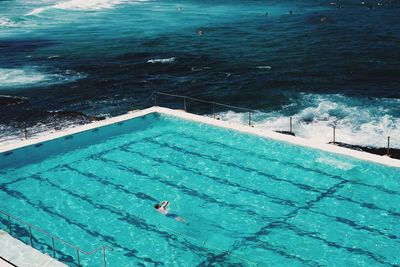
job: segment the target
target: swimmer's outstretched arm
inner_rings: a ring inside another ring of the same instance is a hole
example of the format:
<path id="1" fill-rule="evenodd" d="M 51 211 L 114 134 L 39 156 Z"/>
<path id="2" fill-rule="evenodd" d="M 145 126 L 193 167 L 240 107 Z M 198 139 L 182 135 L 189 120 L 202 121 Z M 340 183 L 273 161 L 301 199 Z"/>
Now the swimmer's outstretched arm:
<path id="1" fill-rule="evenodd" d="M 168 201 L 163 201 L 160 206 L 165 209 L 168 207 L 169 203 Z"/>

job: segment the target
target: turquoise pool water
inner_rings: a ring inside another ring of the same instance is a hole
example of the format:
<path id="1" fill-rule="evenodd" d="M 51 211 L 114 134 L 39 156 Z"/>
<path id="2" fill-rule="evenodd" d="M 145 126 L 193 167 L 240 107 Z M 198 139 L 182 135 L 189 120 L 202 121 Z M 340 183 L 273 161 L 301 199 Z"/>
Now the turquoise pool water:
<path id="1" fill-rule="evenodd" d="M 157 114 L 151 114 L 143 117 L 18 150 L 0 155 L 0 208 L 87 251 L 104 244 L 115 249 L 107 254 L 108 266 L 324 266 L 391 266 L 400 264 L 400 170 L 319 151 Z M 188 225 L 174 221 L 156 212 L 152 205 L 161 200 L 170 200 L 172 211 L 189 221 Z M 77 266 L 76 251 L 56 242 L 57 258 L 71 266 Z M 34 231 L 34 247 L 51 254 L 51 240 Z M 82 266 L 102 266 L 102 255 L 98 252 L 94 257 L 81 255 Z M 17 237 L 26 242 L 30 239 L 26 227 L 13 221 L 13 231 Z M 0 227 L 7 230 L 7 219 L 3 216 L 0 221 Z"/>

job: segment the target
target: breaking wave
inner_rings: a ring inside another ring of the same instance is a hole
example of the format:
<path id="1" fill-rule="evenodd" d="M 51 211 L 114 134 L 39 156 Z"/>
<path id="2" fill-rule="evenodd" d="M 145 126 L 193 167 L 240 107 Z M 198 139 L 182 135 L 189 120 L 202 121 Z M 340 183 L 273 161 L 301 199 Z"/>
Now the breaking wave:
<path id="1" fill-rule="evenodd" d="M 52 9 L 70 10 L 79 11 L 94 11 L 113 8 L 118 5 L 126 3 L 139 3 L 149 1 L 147 0 L 134 0 L 130 1 L 126 0 L 69 0 L 67 1 L 63 1 L 58 3 L 54 5 L 42 7 L 37 8 L 26 14 L 27 15 L 37 15 L 47 10 Z"/>
<path id="2" fill-rule="evenodd" d="M 361 99 L 351 98 L 340 95 L 304 95 L 300 101 L 283 108 L 282 111 L 265 113 L 261 112 L 257 112 L 253 117 L 253 123 L 255 127 L 271 130 L 289 131 L 290 116 L 293 118 L 293 132 L 298 136 L 324 143 L 332 141 L 333 137 L 333 125 L 336 125 L 336 141 L 356 145 L 376 147 L 386 147 L 387 143 L 387 136 L 391 136 L 391 147 L 400 148 L 400 118 L 399 114 L 394 114 L 400 105 L 400 99 Z M 246 123 L 248 118 L 248 113 L 238 113 L 231 111 L 219 114 L 221 119 L 239 123 Z M 287 114 L 292 112 L 292 116 Z"/>
<path id="3" fill-rule="evenodd" d="M 11 68 L 0 68 L 0 89 L 21 88 L 36 85 L 42 85 L 59 84 L 64 83 L 71 82 L 84 77 L 84 75 L 68 70 L 61 74 L 54 74 L 44 73 L 32 68 L 15 69 Z"/>
<path id="4" fill-rule="evenodd" d="M 0 27 L 14 27 L 16 26 L 15 22 L 10 19 L 6 17 L 0 17 Z"/>
<path id="5" fill-rule="evenodd" d="M 147 63 L 154 63 L 152 64 L 157 63 L 166 64 L 175 62 L 176 58 L 174 57 L 170 57 L 172 58 L 160 59 L 152 59 L 147 61 Z"/>

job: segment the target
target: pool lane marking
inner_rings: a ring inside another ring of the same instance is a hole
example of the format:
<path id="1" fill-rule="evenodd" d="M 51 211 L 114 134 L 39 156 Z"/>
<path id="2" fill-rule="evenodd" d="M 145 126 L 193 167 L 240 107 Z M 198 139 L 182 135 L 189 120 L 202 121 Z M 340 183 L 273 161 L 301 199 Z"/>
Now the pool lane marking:
<path id="1" fill-rule="evenodd" d="M 349 180 L 343 178 L 339 176 L 334 176 L 340 180 L 338 181 L 344 181 L 348 183 L 364 186 L 369 187 L 385 192 L 382 189 L 375 186 L 369 185 L 362 183 L 356 182 Z M 350 202 L 360 203 L 347 198 L 340 195 L 334 195 L 335 198 L 346 200 L 349 199 Z M 400 214 L 399 212 L 387 210 L 383 208 L 378 208 L 389 212 L 395 216 L 399 216 Z M 210 160 L 214 161 L 218 161 L 219 160 L 208 155 L 205 156 L 210 157 Z M 367 207 L 372 204 L 368 203 L 363 203 L 362 205 L 365 207 Z M 159 146 L 160 144 L 161 148 L 163 144 L 162 143 L 158 143 Z M 153 140 L 152 142 L 156 144 L 158 144 Z M 322 191 L 318 191 L 319 193 Z M 375 206 L 374 204 L 371 205 Z"/>
<path id="2" fill-rule="evenodd" d="M 144 156 L 143 153 L 142 156 Z M 166 163 L 168 163 L 167 161 Z M 378 229 L 377 231 L 379 231 Z"/>
<path id="3" fill-rule="evenodd" d="M 11 190 L 7 188 L 6 193 L 15 198 L 18 198 L 23 200 L 28 204 L 34 208 L 42 210 L 45 214 L 52 215 L 61 219 L 68 223 L 69 225 L 73 225 L 79 228 L 83 231 L 92 236 L 98 241 L 99 236 L 104 242 L 111 244 L 112 248 L 118 248 L 129 253 L 139 260 L 150 262 L 157 264 L 162 264 L 162 262 L 154 261 L 153 259 L 146 257 L 141 257 L 137 256 L 137 250 L 127 248 L 122 246 L 115 241 L 114 237 L 108 236 L 102 234 L 97 231 L 90 230 L 87 225 L 85 225 L 79 222 L 76 222 L 54 211 L 50 208 L 46 206 L 39 200 L 39 205 L 33 202 L 27 197 L 23 194 L 15 190 Z"/>
<path id="4" fill-rule="evenodd" d="M 400 237 L 394 234 L 383 232 L 381 230 L 371 227 L 358 224 L 356 223 L 358 222 L 343 217 L 335 216 L 330 215 L 326 213 L 320 211 L 316 211 L 312 209 L 308 209 L 309 212 L 325 216 L 337 222 L 351 227 L 357 230 L 363 230 L 379 236 L 393 240 L 393 242 L 399 243 L 400 245 Z"/>
<path id="5" fill-rule="evenodd" d="M 321 191 L 308 185 L 294 182 L 286 179 L 282 179 L 272 174 L 267 173 L 253 168 L 244 166 L 231 162 L 224 160 L 219 159 L 203 153 L 193 152 L 175 145 L 171 145 L 167 143 L 157 142 L 159 141 L 152 140 L 151 143 L 157 144 L 163 147 L 167 147 L 173 150 L 180 152 L 184 154 L 189 154 L 206 159 L 211 161 L 218 162 L 223 165 L 236 168 L 249 173 L 255 173 L 259 175 L 275 181 L 288 183 L 293 185 L 298 188 L 303 190 L 317 193 L 321 193 Z"/>
<path id="6" fill-rule="evenodd" d="M 270 233 L 271 226 L 283 224 L 291 225 L 293 227 L 298 227 L 294 224 L 288 223 L 287 220 L 296 217 L 300 210 L 310 211 L 311 207 L 326 197 L 335 194 L 335 192 L 344 186 L 348 182 L 342 181 L 327 190 L 319 196 L 314 200 L 309 201 L 305 206 L 298 208 L 284 216 L 279 220 L 277 220 L 268 224 L 252 235 L 253 236 L 243 238 L 238 244 L 232 246 L 232 251 L 239 249 L 243 242 L 247 240 L 251 242 L 257 241 L 259 236 L 266 236 Z M 337 248 L 344 249 L 351 253 L 356 252 L 356 254 L 363 255 L 367 256 L 379 263 L 386 264 L 392 266 L 392 264 L 383 260 L 387 260 L 384 256 L 378 255 L 366 250 L 356 248 L 346 247 L 330 241 L 324 239 L 316 236 L 311 232 L 308 237 L 320 240 L 330 246 Z M 353 227 L 356 231 L 360 231 Z M 299 233 L 295 232 L 296 234 L 300 235 Z"/>
<path id="7" fill-rule="evenodd" d="M 248 214 L 254 216 L 252 215 L 261 216 L 251 210 L 242 209 L 240 204 L 228 204 L 224 202 L 221 202 L 214 198 L 183 185 L 178 185 L 169 181 L 165 179 L 160 179 L 160 177 L 152 176 L 142 172 L 135 168 L 128 166 L 122 165 L 118 162 L 114 160 L 108 159 L 102 159 L 106 162 L 113 165 L 119 169 L 134 173 L 139 176 L 146 177 L 154 181 L 157 181 L 161 183 L 169 186 L 176 189 L 189 196 L 192 196 L 201 199 L 205 203 L 211 203 L 216 204 L 220 206 L 225 206 L 238 211 L 244 212 Z M 271 219 L 271 217 L 266 217 L 265 215 L 264 219 Z"/>
<path id="8" fill-rule="evenodd" d="M 150 200 L 155 203 L 160 201 L 158 200 L 153 197 L 142 192 L 135 192 L 131 191 L 125 187 L 121 184 L 118 184 L 111 182 L 107 179 L 99 176 L 99 175 L 89 172 L 84 172 L 74 167 L 69 166 L 65 166 L 65 169 L 66 168 L 73 172 L 77 173 L 94 181 L 103 185 L 112 187 L 116 190 L 122 192 L 131 196 L 133 195 L 139 199 L 144 200 Z"/>
<path id="9" fill-rule="evenodd" d="M 146 220 L 142 218 L 132 214 L 126 212 L 124 213 L 118 211 L 114 206 L 110 205 L 99 204 L 92 201 L 92 199 L 87 197 L 86 195 L 84 196 L 66 189 L 52 182 L 46 177 L 42 177 L 36 176 L 38 177 L 33 178 L 40 182 L 45 182 L 53 187 L 57 188 L 57 189 L 66 193 L 73 197 L 74 197 L 86 202 L 91 205 L 96 209 L 106 210 L 120 217 L 122 221 L 124 221 L 133 226 L 142 230 L 149 231 L 160 235 L 167 238 L 170 245 L 174 247 L 174 244 L 170 243 L 168 239 L 177 240 L 173 238 L 169 234 L 158 230 L 158 228 L 152 227 L 154 225 L 149 225 Z M 196 251 L 200 251 L 202 250 L 196 247 Z M 202 252 L 206 254 L 210 252 L 204 251 Z M 198 254 L 199 257 L 204 255 Z M 177 248 L 182 250 L 182 248 L 178 247 Z"/>
<path id="10" fill-rule="evenodd" d="M 189 140 L 193 139 L 194 140 L 208 145 L 213 144 L 220 147 L 234 150 L 256 157 L 261 160 L 279 163 L 286 165 L 290 165 L 295 168 L 308 171 L 331 178 L 337 180 L 344 180 L 356 185 L 360 185 L 377 189 L 384 192 L 384 193 L 396 195 L 400 194 L 400 191 L 396 191 L 389 189 L 383 187 L 379 185 L 371 185 L 363 183 L 356 181 L 349 180 L 338 175 L 335 175 L 318 169 L 314 169 L 306 167 L 296 163 L 292 162 L 283 161 L 271 158 L 272 157 L 266 157 L 265 155 L 250 151 L 239 148 L 220 142 L 213 140 L 206 140 L 199 137 L 195 135 L 189 135 L 184 132 L 177 131 L 177 133 L 180 137 L 183 136 Z M 327 188 L 321 188 L 321 190 L 325 190 Z"/>
<path id="11" fill-rule="evenodd" d="M 142 139 L 137 140 L 126 143 L 120 146 L 113 147 L 105 150 L 103 150 L 100 152 L 92 153 L 82 158 L 77 159 L 67 163 L 63 162 L 63 163 L 44 170 L 39 171 L 27 176 L 23 176 L 5 183 L 0 183 L 0 190 L 2 186 L 6 186 L 25 180 L 29 179 L 32 175 L 39 175 L 59 169 L 69 165 L 69 164 L 73 164 L 85 161 L 88 159 L 95 158 L 98 156 L 109 153 L 109 152 L 122 147 L 127 146 L 128 146 L 139 143 L 146 140 L 147 139 L 156 137 L 160 137 L 164 135 L 168 134 L 168 132 L 162 134 L 158 134 L 154 136 L 146 137 Z M 0 171 L 0 174 L 6 177 L 14 176 L 11 174 Z"/>
<path id="12" fill-rule="evenodd" d="M 398 237 L 396 236 L 391 234 L 386 234 L 382 232 L 378 229 L 373 228 L 365 226 L 359 225 L 358 226 L 358 227 L 366 229 L 364 230 L 370 229 L 371 232 L 380 233 L 381 233 L 381 235 L 392 238 L 395 236 L 397 239 Z M 218 181 L 225 185 L 225 182 L 226 180 L 229 186 L 241 188 L 241 185 L 233 183 L 231 183 L 227 180 L 221 179 L 224 181 Z M 357 225 L 355 221 L 348 219 L 342 218 L 342 221 L 337 220 L 339 221 L 338 222 L 344 223 L 345 219 L 348 223 L 353 223 L 353 224 Z M 134 152 L 136 153 L 143 157 L 146 157 L 150 159 L 154 159 L 152 157 L 145 155 L 144 154 L 139 152 Z M 163 160 L 161 158 L 158 159 L 161 159 L 163 161 L 159 161 L 160 163 L 164 163 L 171 164 L 171 162 Z M 256 192 L 250 192 L 250 193 L 263 195 L 263 191 L 255 193 Z M 270 198 L 274 198 L 266 195 L 263 196 Z M 201 173 L 199 172 L 195 174 L 201 175 Z M 281 204 L 285 205 L 283 203 L 279 203 L 275 202 L 277 204 Z M 211 176 L 210 177 L 211 179 L 215 179 Z M 175 165 L 179 167 L 179 165 L 177 164 Z M 288 205 L 292 207 L 294 206 Z"/>
<path id="13" fill-rule="evenodd" d="M 14 190 L 7 190 L 10 192 L 16 192 L 20 196 L 24 196 L 25 202 L 36 208 L 38 208 L 50 215 L 50 214 L 60 218 L 67 222 L 68 224 L 76 226 L 95 238 L 100 237 L 105 242 L 111 244 L 113 248 L 119 248 L 129 253 L 139 260 L 143 260 L 157 264 L 161 264 L 161 262 L 155 261 L 153 259 L 146 257 L 141 257 L 137 255 L 137 250 L 133 250 L 123 246 L 119 244 L 115 238 L 111 236 L 104 235 L 99 232 L 88 229 L 89 225 L 85 225 L 79 222 L 75 222 L 64 216 L 56 212 L 52 211 L 50 207 L 47 207 L 39 200 L 40 205 L 35 204 L 29 200 L 26 196 L 19 192 Z M 64 192 L 69 195 L 78 199 L 85 202 L 94 207 L 94 209 L 106 210 L 119 216 L 131 225 L 138 226 L 144 230 L 148 231 L 157 232 L 157 228 L 151 227 L 140 218 L 136 216 L 126 213 L 125 217 L 122 213 L 121 213 L 105 205 L 95 203 L 90 199 L 86 196 L 82 196 L 64 188 L 50 181 L 48 178 L 40 176 L 36 176 L 31 178 L 37 180 L 40 184 L 44 182 Z M 145 229 L 141 227 L 146 226 Z M 165 233 L 160 232 L 165 235 Z"/>
<path id="14" fill-rule="evenodd" d="M 216 176 L 211 175 L 202 173 L 199 169 L 190 168 L 185 165 L 166 160 L 160 157 L 154 157 L 137 151 L 133 151 L 128 149 L 123 149 L 122 151 L 132 154 L 135 154 L 140 156 L 151 160 L 158 163 L 170 165 L 174 167 L 194 174 L 203 177 L 205 177 L 220 184 L 220 185 L 233 187 L 238 189 L 243 192 L 249 193 L 255 195 L 259 195 L 271 199 L 271 202 L 274 202 L 275 204 L 288 206 L 293 208 L 298 203 L 291 200 L 284 199 L 274 196 L 268 195 L 267 192 L 261 190 L 249 188 L 241 185 L 241 184 L 235 182 L 231 182 L 230 180 Z"/>
<path id="15" fill-rule="evenodd" d="M 119 163 L 119 162 L 114 161 L 117 167 L 118 166 L 122 168 L 127 169 L 128 172 L 131 168 L 132 170 L 132 168 L 122 165 L 118 165 Z M 192 196 L 198 197 L 200 196 L 194 195 Z M 261 215 L 257 214 L 255 215 L 259 216 Z M 229 251 L 229 253 L 232 253 L 232 251 Z M 270 219 L 272 218 L 268 218 L 266 219 Z M 224 204 L 226 203 L 221 202 Z M 239 209 L 234 209 L 237 210 Z M 175 187 L 177 187 L 176 185 Z M 250 215 L 252 215 L 251 213 Z"/>

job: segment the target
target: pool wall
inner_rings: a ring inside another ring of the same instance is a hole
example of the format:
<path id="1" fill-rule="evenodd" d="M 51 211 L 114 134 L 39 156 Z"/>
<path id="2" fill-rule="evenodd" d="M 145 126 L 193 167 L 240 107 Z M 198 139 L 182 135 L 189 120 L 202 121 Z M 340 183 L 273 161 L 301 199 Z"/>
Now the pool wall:
<path id="1" fill-rule="evenodd" d="M 32 156 L 39 160 L 49 154 L 48 148 L 45 154 L 41 154 L 35 151 L 34 147 L 48 141 L 55 140 L 48 143 L 53 145 L 50 150 L 58 153 L 62 152 L 56 143 L 66 138 L 70 140 L 68 145 L 63 144 L 63 150 L 81 146 L 92 140 L 93 136 L 89 134 L 90 130 L 101 129 L 96 137 L 99 141 L 103 138 L 107 138 L 107 136 L 118 134 L 126 131 L 126 127 L 122 127 L 118 131 L 118 123 L 124 122 L 151 114 L 160 114 L 177 117 L 183 119 L 229 129 L 245 133 L 290 143 L 296 145 L 317 149 L 329 152 L 348 156 L 363 160 L 400 168 L 400 160 L 393 159 L 389 157 L 376 155 L 365 152 L 353 150 L 330 144 L 319 143 L 312 140 L 278 133 L 271 131 L 219 120 L 204 116 L 197 115 L 180 110 L 176 110 L 160 107 L 152 107 L 147 109 L 129 112 L 128 114 L 119 116 L 77 127 L 57 132 L 49 132 L 37 137 L 26 140 L 0 145 L 0 168 L 6 166 L 12 162 L 14 167 L 16 161 L 22 165 L 28 157 L 31 161 Z M 149 121 L 143 119 L 142 123 L 138 122 L 132 123 L 132 130 L 139 130 L 144 128 Z M 89 132 L 88 134 L 74 140 L 73 135 L 82 132 Z M 24 153 L 19 154 L 17 150 L 21 148 L 29 146 L 30 153 L 24 149 Z M 116 127 L 104 127 L 113 125 L 114 123 Z"/>
<path id="2" fill-rule="evenodd" d="M 13 148 L 4 152 L 0 151 L 0 168 L 13 167 L 13 168 L 22 166 L 28 163 L 37 162 L 53 155 L 69 151 L 95 143 L 99 143 L 108 138 L 116 135 L 130 133 L 143 130 L 154 122 L 159 113 L 151 113 L 139 116 L 137 119 L 127 119 L 109 124 L 109 123 L 98 125 L 91 124 L 88 126 L 95 126 L 97 127 L 84 128 L 78 127 L 71 131 L 57 132 L 59 133 L 50 132 L 45 136 L 38 137 L 37 139 L 27 140 L 28 142 L 23 141 L 16 144 L 16 148 Z M 29 141 L 34 141 L 33 143 Z"/>

